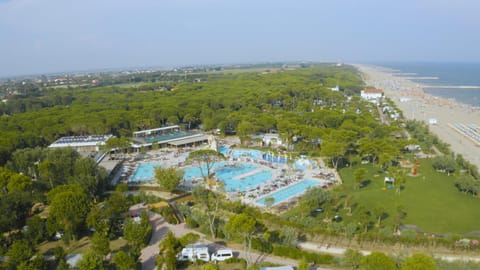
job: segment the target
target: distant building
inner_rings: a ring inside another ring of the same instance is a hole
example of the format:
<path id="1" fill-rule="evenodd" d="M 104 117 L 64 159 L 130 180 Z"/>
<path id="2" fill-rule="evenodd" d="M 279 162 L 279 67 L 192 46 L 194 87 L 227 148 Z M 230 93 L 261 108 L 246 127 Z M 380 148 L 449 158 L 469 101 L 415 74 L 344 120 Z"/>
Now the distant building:
<path id="1" fill-rule="evenodd" d="M 340 91 L 340 89 L 339 85 L 337 85 L 334 87 L 329 89 L 332 91 L 336 92 Z"/>
<path id="2" fill-rule="evenodd" d="M 265 144 L 266 145 L 277 146 L 281 146 L 283 142 L 279 135 L 280 134 L 276 134 L 268 133 L 269 134 L 264 134 L 262 140 Z"/>
<path id="3" fill-rule="evenodd" d="M 179 125 L 175 125 L 171 126 L 163 127 L 158 128 L 138 131 L 133 133 L 133 140 L 132 147 L 136 149 L 143 147 L 151 147 L 154 143 L 161 147 L 166 146 L 173 146 L 177 147 L 182 146 L 192 146 L 206 142 L 209 140 L 209 136 L 207 135 L 192 132 L 188 131 L 181 131 Z"/>
<path id="4" fill-rule="evenodd" d="M 378 89 L 371 87 L 366 87 L 365 89 L 361 91 L 361 98 L 362 98 L 369 101 L 376 101 L 384 96 L 384 93 L 382 89 Z"/>
<path id="5" fill-rule="evenodd" d="M 114 136 L 112 135 L 88 135 L 84 136 L 72 136 L 62 137 L 50 145 L 49 148 L 61 148 L 70 147 L 74 149 L 79 152 L 95 152 L 99 151 L 101 146 L 105 144 L 107 140 Z"/>

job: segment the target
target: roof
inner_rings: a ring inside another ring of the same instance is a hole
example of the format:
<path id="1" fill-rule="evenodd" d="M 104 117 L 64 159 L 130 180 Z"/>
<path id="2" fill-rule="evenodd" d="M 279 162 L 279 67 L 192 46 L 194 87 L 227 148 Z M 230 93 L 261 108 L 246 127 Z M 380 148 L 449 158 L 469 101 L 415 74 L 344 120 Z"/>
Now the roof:
<path id="1" fill-rule="evenodd" d="M 383 90 L 381 89 L 379 89 L 367 87 L 366 89 L 365 87 L 364 93 L 368 93 L 372 94 L 375 93 L 379 94 L 383 94 Z"/>
<path id="2" fill-rule="evenodd" d="M 278 266 L 276 267 L 263 267 L 259 269 L 261 270 L 293 270 L 295 269 L 291 266 Z"/>
<path id="3" fill-rule="evenodd" d="M 174 140 L 168 142 L 168 144 L 175 146 L 178 146 L 188 144 L 205 141 L 208 141 L 209 137 L 209 135 L 197 134 L 194 135 L 189 137 L 187 137 Z"/>
<path id="4" fill-rule="evenodd" d="M 179 128 L 179 126 L 177 125 L 172 125 L 174 126 L 170 126 L 158 128 L 153 129 L 143 130 L 135 132 L 133 132 L 133 135 L 144 134 L 149 134 L 149 133 L 158 131 L 174 129 Z"/>
<path id="5" fill-rule="evenodd" d="M 62 137 L 53 143 L 49 146 L 50 148 L 61 147 L 75 147 L 104 145 L 106 141 L 112 137 L 114 136 L 110 134 L 108 135 L 97 135 L 75 136 L 70 136 Z"/>
<path id="6" fill-rule="evenodd" d="M 77 267 L 78 264 L 81 259 L 82 259 L 83 255 L 84 254 L 69 254 L 67 255 L 66 256 L 66 262 L 69 266 L 73 267 Z"/>

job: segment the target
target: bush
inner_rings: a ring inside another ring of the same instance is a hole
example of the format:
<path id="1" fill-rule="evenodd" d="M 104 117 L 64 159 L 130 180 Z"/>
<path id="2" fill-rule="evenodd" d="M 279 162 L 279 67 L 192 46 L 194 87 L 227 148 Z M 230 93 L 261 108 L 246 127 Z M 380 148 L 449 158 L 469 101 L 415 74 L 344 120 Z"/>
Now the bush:
<path id="1" fill-rule="evenodd" d="M 273 249 L 272 244 L 265 240 L 260 238 L 256 238 L 252 239 L 252 248 L 259 251 L 267 253 L 272 253 Z"/>
<path id="2" fill-rule="evenodd" d="M 315 253 L 304 251 L 295 247 L 288 247 L 275 245 L 274 247 L 273 245 L 273 255 L 287 257 L 298 260 L 305 258 L 306 261 L 312 262 L 316 264 L 331 264 L 334 262 L 334 258 L 332 255 Z"/>
<path id="3" fill-rule="evenodd" d="M 187 217 L 185 220 L 186 224 L 188 227 L 189 228 L 197 228 L 199 225 L 195 219 Z"/>

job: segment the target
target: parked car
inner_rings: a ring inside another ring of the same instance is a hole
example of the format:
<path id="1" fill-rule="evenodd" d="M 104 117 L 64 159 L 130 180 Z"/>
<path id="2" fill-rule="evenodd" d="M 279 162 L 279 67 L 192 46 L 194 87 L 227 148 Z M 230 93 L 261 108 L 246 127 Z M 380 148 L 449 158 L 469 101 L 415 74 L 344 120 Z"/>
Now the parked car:
<path id="1" fill-rule="evenodd" d="M 232 250 L 228 249 L 222 249 L 217 251 L 211 255 L 211 261 L 223 261 L 229 259 L 233 257 L 233 253 Z"/>

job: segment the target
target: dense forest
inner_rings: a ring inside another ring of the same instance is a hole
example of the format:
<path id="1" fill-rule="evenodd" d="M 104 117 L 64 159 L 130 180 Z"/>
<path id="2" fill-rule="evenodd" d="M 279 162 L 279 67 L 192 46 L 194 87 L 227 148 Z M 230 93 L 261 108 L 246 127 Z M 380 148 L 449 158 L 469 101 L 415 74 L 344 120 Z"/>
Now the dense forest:
<path id="1" fill-rule="evenodd" d="M 39 96 L 32 96 L 5 102 L 2 106 L 3 114 L 0 119 L 0 129 L 2 133 L 0 141 L 0 164 L 5 164 L 16 149 L 39 146 L 46 146 L 61 136 L 91 134 L 112 134 L 118 136 L 131 136 L 133 131 L 173 124 L 183 124 L 187 127 L 208 130 L 219 128 L 223 131 L 234 130 L 240 135 L 257 133 L 275 129 L 282 134 L 313 140 L 318 138 L 324 132 L 322 128 L 338 128 L 344 120 L 358 118 L 355 113 L 359 102 L 358 97 L 351 100 L 352 106 L 347 106 L 348 101 L 343 93 L 328 90 L 339 82 L 346 94 L 353 94 L 359 91 L 362 83 L 360 77 L 349 67 L 334 68 L 325 66 L 288 71 L 269 74 L 256 74 L 243 73 L 220 75 L 214 74 L 204 82 L 177 82 L 170 91 L 143 91 L 133 87 L 109 87 L 65 89 L 49 90 Z M 338 114 L 342 110 L 347 110 L 342 114 Z"/>

